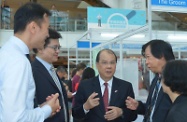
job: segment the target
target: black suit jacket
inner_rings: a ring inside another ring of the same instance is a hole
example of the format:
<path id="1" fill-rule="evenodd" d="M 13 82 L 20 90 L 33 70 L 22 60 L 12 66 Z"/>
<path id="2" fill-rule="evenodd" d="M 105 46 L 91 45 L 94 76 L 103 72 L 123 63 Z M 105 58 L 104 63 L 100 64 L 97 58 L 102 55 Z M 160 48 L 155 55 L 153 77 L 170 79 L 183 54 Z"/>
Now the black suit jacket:
<path id="1" fill-rule="evenodd" d="M 152 122 L 164 122 L 166 118 L 167 114 L 172 103 L 169 97 L 166 93 L 164 93 L 162 88 L 161 88 L 158 95 L 156 103 L 155 110 L 153 114 L 152 120 L 154 121 Z M 148 97 L 146 103 L 147 104 L 145 104 L 140 101 L 139 100 L 139 105 L 137 109 L 138 114 L 140 114 L 144 115 L 144 119 L 148 116 L 144 114 L 148 113 L 147 112 L 148 110 L 148 107 L 150 104 L 153 92 L 154 92 L 154 88 L 156 84 L 156 83 L 158 80 L 158 75 L 156 75 L 151 84 Z"/>
<path id="2" fill-rule="evenodd" d="M 32 62 L 32 64 L 33 76 L 35 81 L 36 87 L 36 96 L 35 106 L 39 104 L 41 104 L 46 101 L 46 97 L 51 95 L 52 94 L 59 93 L 59 101 L 62 108 L 61 108 L 60 112 L 55 115 L 54 116 L 49 118 L 44 121 L 47 122 L 64 122 L 64 117 L 62 99 L 61 94 L 58 88 L 54 82 L 54 81 L 49 73 L 43 64 L 36 59 Z M 61 84 L 63 94 L 65 101 L 67 113 L 68 122 L 69 122 L 69 114 L 68 110 L 67 95 L 66 91 L 64 87 L 61 82 L 60 82 Z M 58 80 L 60 81 L 60 79 Z"/>
<path id="3" fill-rule="evenodd" d="M 81 82 L 78 88 L 77 92 L 75 96 L 75 104 L 73 108 L 73 117 L 75 117 L 77 119 L 81 119 L 85 122 L 103 122 L 107 121 L 104 118 L 105 112 L 100 85 L 98 76 Z M 134 98 L 134 94 L 132 86 L 129 82 L 121 80 L 117 78 L 113 77 L 112 89 L 111 94 L 111 99 L 109 105 L 110 106 L 115 106 L 123 109 L 123 116 L 120 117 L 112 121 L 113 122 L 129 122 L 135 120 L 137 116 L 137 114 L 133 111 L 126 108 L 125 101 L 128 95 Z M 83 105 L 86 101 L 88 98 L 93 92 L 99 93 L 98 94 L 97 98 L 98 96 L 100 99 L 100 104 L 94 108 L 93 108 L 86 114 L 85 114 L 83 109 Z"/>
<path id="4" fill-rule="evenodd" d="M 169 111 L 165 122 L 186 122 L 187 120 L 187 96 L 183 95 L 179 95 L 181 96 L 177 97 Z"/>

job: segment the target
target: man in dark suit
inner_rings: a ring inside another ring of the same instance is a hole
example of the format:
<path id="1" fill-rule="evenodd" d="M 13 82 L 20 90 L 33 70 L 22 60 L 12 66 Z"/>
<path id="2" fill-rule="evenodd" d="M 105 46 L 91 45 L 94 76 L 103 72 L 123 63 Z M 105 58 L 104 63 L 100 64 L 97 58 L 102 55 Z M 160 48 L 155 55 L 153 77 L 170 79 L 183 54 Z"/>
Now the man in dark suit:
<path id="1" fill-rule="evenodd" d="M 59 100 L 61 107 L 61 109 L 59 113 L 57 113 L 53 116 L 45 120 L 45 122 L 69 122 L 68 107 L 67 99 L 67 95 L 66 91 L 59 78 L 54 70 L 52 63 L 58 60 L 58 54 L 60 50 L 59 38 L 61 38 L 61 35 L 57 32 L 55 30 L 49 29 L 49 36 L 45 41 L 44 48 L 42 49 L 34 49 L 35 54 L 36 52 L 36 57 L 34 61 L 32 62 L 32 66 L 33 74 L 36 86 L 36 100 L 35 104 L 37 105 L 42 103 L 45 101 L 46 97 L 50 95 L 55 93 L 59 93 Z"/>
<path id="2" fill-rule="evenodd" d="M 133 110 L 129 110 L 126 106 L 124 102 L 127 97 L 128 96 L 132 96 L 130 97 L 134 98 L 134 94 L 132 86 L 132 84 L 126 81 L 117 78 L 113 76 L 115 72 L 116 68 L 117 58 L 115 54 L 112 50 L 108 49 L 102 49 L 97 55 L 96 59 L 96 63 L 99 74 L 98 76 L 84 81 L 80 83 L 79 87 L 75 96 L 75 103 L 73 107 L 73 113 L 72 113 L 74 118 L 86 122 L 103 122 L 107 121 L 120 122 L 128 122 L 132 121 L 136 119 L 137 115 Z"/>
<path id="3" fill-rule="evenodd" d="M 169 111 L 165 122 L 186 122 L 187 120 L 187 112 L 186 114 L 187 106 L 187 68 L 187 61 L 183 60 L 174 60 L 176 61 L 171 61 L 167 63 L 163 71 L 162 76 L 162 83 L 163 91 L 168 94 L 173 104 Z"/>
<path id="4" fill-rule="evenodd" d="M 142 48 L 142 54 L 146 59 L 146 63 L 147 67 L 155 74 L 154 80 L 153 78 L 150 88 L 149 93 L 146 103 L 146 104 L 140 101 L 136 101 L 136 100 L 130 97 L 127 98 L 126 103 L 127 107 L 132 110 L 136 110 L 138 114 L 140 114 L 144 115 L 144 119 L 143 122 L 164 122 L 169 109 L 171 105 L 171 101 L 169 97 L 166 93 L 164 93 L 160 83 L 161 75 L 163 68 L 168 61 L 176 59 L 175 58 L 172 49 L 171 45 L 168 43 L 162 40 L 152 40 L 143 45 Z"/>

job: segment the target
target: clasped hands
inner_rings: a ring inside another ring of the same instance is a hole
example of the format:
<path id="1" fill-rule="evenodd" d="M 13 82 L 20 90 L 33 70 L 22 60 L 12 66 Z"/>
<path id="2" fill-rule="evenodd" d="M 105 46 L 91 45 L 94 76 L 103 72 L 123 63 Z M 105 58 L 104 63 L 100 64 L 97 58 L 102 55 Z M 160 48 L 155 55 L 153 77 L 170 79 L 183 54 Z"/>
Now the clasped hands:
<path id="1" fill-rule="evenodd" d="M 51 116 L 52 116 L 59 112 L 61 108 L 58 97 L 59 97 L 59 94 L 58 93 L 54 94 L 51 94 L 51 96 L 49 96 L 46 98 L 46 102 L 45 102 L 39 106 L 41 107 L 45 105 L 49 105 L 51 107 L 52 111 Z"/>
<path id="2" fill-rule="evenodd" d="M 109 121 L 112 120 L 116 119 L 117 118 L 123 114 L 123 112 L 121 108 L 114 106 L 108 106 L 107 109 L 108 107 L 108 112 L 107 110 L 104 116 L 105 119 Z M 99 102 L 100 98 L 96 97 L 98 94 L 98 93 L 93 92 L 88 98 L 86 102 L 85 102 L 83 106 L 86 111 L 87 109 L 87 111 L 99 105 L 100 104 Z"/>

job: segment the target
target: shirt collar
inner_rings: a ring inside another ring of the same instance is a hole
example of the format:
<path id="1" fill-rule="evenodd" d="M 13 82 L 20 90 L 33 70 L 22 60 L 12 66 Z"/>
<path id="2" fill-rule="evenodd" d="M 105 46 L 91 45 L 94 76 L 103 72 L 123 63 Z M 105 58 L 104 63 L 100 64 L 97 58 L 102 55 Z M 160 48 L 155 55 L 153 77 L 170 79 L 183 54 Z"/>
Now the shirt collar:
<path id="1" fill-rule="evenodd" d="M 15 36 L 12 36 L 10 40 L 18 46 L 20 51 L 24 53 L 25 54 L 29 54 L 29 48 L 28 47 L 22 40 Z"/>
<path id="2" fill-rule="evenodd" d="M 101 86 L 102 87 L 105 82 L 101 77 L 99 74 L 100 87 Z M 107 82 L 109 87 L 113 86 L 112 85 L 113 79 L 113 77 L 108 81 Z"/>
<path id="3" fill-rule="evenodd" d="M 37 56 L 36 55 L 36 59 L 40 61 L 45 67 L 49 72 L 50 72 L 50 71 L 52 64 L 49 63 Z"/>

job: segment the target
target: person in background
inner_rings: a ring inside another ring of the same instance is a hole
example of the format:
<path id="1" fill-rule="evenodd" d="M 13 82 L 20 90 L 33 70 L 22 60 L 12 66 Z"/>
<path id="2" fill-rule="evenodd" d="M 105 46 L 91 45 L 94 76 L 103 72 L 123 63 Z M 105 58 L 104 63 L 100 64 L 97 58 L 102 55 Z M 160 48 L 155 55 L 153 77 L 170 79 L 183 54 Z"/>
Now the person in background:
<path id="1" fill-rule="evenodd" d="M 81 78 L 83 72 L 86 67 L 87 66 L 83 63 L 79 63 L 78 65 L 77 63 L 76 70 L 77 70 L 75 75 L 73 76 L 72 81 L 72 91 L 73 93 L 76 92 L 75 86 L 76 88 L 77 85 L 77 83 L 78 85 Z"/>
<path id="2" fill-rule="evenodd" d="M 85 81 L 83 80 L 89 79 L 95 77 L 95 73 L 94 69 L 93 69 L 89 67 L 87 67 L 83 72 L 80 82 Z M 79 84 L 78 82 L 75 87 L 76 92 L 77 91 Z"/>
<path id="3" fill-rule="evenodd" d="M 95 72 L 93 68 L 89 67 L 87 67 L 83 72 L 81 79 L 81 81 L 95 77 Z"/>
<path id="4" fill-rule="evenodd" d="M 57 17 L 58 15 L 58 11 L 55 5 L 53 4 L 51 7 L 50 11 L 52 15 L 52 16 Z"/>
<path id="5" fill-rule="evenodd" d="M 81 77 L 83 72 L 86 67 L 86 65 L 85 64 L 81 62 L 82 63 L 77 64 L 76 69 L 77 70 L 75 75 L 73 76 L 72 81 L 72 91 L 73 95 L 72 100 L 72 106 L 74 106 L 74 98 L 76 94 L 77 89 L 75 88 L 78 88 L 79 83 L 81 79 Z M 75 120 L 75 118 L 73 118 L 73 122 L 77 122 L 79 121 Z"/>
<path id="6" fill-rule="evenodd" d="M 187 106 L 187 61 L 181 60 L 175 60 L 177 61 L 172 61 L 168 62 L 163 70 L 162 77 L 162 83 L 163 91 L 168 94 L 172 102 L 172 105 L 166 117 L 166 118 L 165 122 L 183 122 L 187 121 L 187 112 L 186 114 Z"/>
<path id="7" fill-rule="evenodd" d="M 71 118 L 72 112 L 72 100 L 73 96 L 72 91 L 72 79 L 76 73 L 77 71 L 75 67 L 74 69 L 72 69 L 70 76 L 70 78 L 67 83 L 67 85 L 69 89 L 69 93 L 71 93 L 71 95 L 68 94 L 68 103 L 69 111 L 69 115 Z"/>
<path id="8" fill-rule="evenodd" d="M 57 93 L 60 95 L 59 100 L 61 107 L 61 108 L 60 112 L 53 116 L 45 120 L 45 122 L 69 122 L 68 104 L 67 97 L 67 93 L 61 81 L 57 75 L 55 71 L 52 63 L 57 61 L 58 59 L 58 55 L 60 51 L 60 47 L 59 38 L 61 38 L 61 34 L 56 31 L 52 29 L 49 29 L 49 36 L 45 41 L 43 48 L 37 48 L 32 50 L 36 53 L 36 57 L 35 59 L 32 63 L 33 74 L 35 82 L 36 88 L 36 96 L 35 96 L 38 104 L 40 104 L 45 101 L 45 99 L 48 95 L 52 94 Z"/>
<path id="9" fill-rule="evenodd" d="M 127 96 L 132 96 L 130 97 L 134 98 L 134 94 L 132 86 L 132 84 L 126 81 L 114 77 L 114 74 L 116 69 L 117 57 L 113 51 L 109 49 L 104 49 L 100 51 L 99 52 L 96 57 L 96 64 L 99 74 L 99 75 L 93 78 L 85 80 L 84 82 L 81 82 L 78 88 L 77 92 L 75 96 L 75 105 L 73 106 L 72 113 L 73 117 L 78 120 L 82 120 L 84 122 L 103 122 L 107 121 L 120 122 L 128 122 L 133 121 L 136 119 L 137 115 L 133 110 L 128 110 L 124 102 L 126 100 Z"/>
<path id="10" fill-rule="evenodd" d="M 0 110 L 0 122 L 43 122 L 47 118 L 53 115 L 60 110 L 60 107 L 58 98 L 59 94 L 57 92 L 53 92 L 53 95 L 49 94 L 45 97 L 43 102 L 36 108 L 34 110 L 35 83 L 33 78 L 31 65 L 29 61 L 26 56 L 26 54 L 29 54 L 29 50 L 31 50 L 34 48 L 39 48 L 39 49 L 43 48 L 45 39 L 49 36 L 48 30 L 49 26 L 49 21 L 50 11 L 38 4 L 34 3 L 26 3 L 17 10 L 14 16 L 14 34 L 7 43 L 3 45 L 0 51 Z"/>
<path id="11" fill-rule="evenodd" d="M 140 101 L 135 100 L 134 98 L 128 97 L 126 101 L 126 105 L 129 109 L 134 110 L 136 110 L 137 113 L 140 114 L 144 115 L 144 119 L 143 122 L 165 122 L 165 119 L 170 107 L 171 107 L 171 101 L 169 97 L 166 93 L 164 93 L 160 83 L 161 75 L 163 68 L 168 61 L 176 59 L 175 58 L 172 49 L 171 45 L 168 43 L 162 40 L 159 40 L 155 39 L 157 40 L 152 40 L 148 42 L 142 46 L 142 54 L 146 59 L 146 64 L 147 66 L 155 75 L 154 79 L 153 79 L 149 90 L 149 94 L 146 103 L 144 103 Z"/>
<path id="12" fill-rule="evenodd" d="M 63 66 L 58 66 L 56 70 L 58 77 L 59 75 L 60 80 L 67 84 L 67 73 L 68 75 L 67 69 Z"/>

